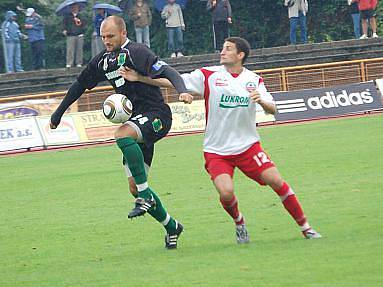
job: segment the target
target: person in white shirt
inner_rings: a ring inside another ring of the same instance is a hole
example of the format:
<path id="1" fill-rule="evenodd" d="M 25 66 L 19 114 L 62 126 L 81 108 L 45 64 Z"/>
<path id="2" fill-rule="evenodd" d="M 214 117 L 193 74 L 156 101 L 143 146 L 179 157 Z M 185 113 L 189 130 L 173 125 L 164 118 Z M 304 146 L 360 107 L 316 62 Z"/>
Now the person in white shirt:
<path id="1" fill-rule="evenodd" d="M 177 4 L 175 0 L 167 0 L 168 4 L 164 6 L 163 10 L 161 11 L 161 15 L 162 19 L 165 19 L 167 32 L 168 36 L 168 49 L 171 54 L 171 58 L 180 57 L 184 56 L 182 52 L 184 48 L 183 33 L 185 30 L 185 25 L 182 11 L 181 6 Z"/>
<path id="2" fill-rule="evenodd" d="M 249 236 L 245 224 L 245 220 L 238 207 L 238 200 L 234 193 L 233 173 L 235 168 L 239 168 L 245 175 L 263 185 L 268 185 L 278 194 L 284 206 L 299 226 L 305 238 L 310 239 L 321 238 L 320 234 L 311 228 L 292 188 L 284 181 L 276 167 L 260 144 L 260 138 L 256 129 L 256 104 L 260 105 L 266 113 L 275 114 L 276 108 L 273 98 L 266 88 L 262 78 L 244 67 L 243 65 L 250 52 L 250 45 L 244 38 L 232 37 L 225 40 L 221 53 L 220 66 L 198 69 L 188 74 L 183 74 L 182 77 L 185 82 L 187 89 L 197 94 L 204 95 L 206 111 L 206 126 L 204 144 L 205 167 L 219 193 L 222 206 L 233 219 L 236 226 L 236 237 L 238 243 L 249 243 Z M 121 71 L 123 77 L 130 81 L 140 81 L 154 85 L 168 87 L 172 86 L 167 79 L 153 79 L 142 76 L 133 71 L 125 69 Z"/>
<path id="3" fill-rule="evenodd" d="M 308 43 L 307 28 L 307 22 L 308 4 L 308 0 L 285 0 L 284 3 L 285 6 L 288 7 L 288 14 L 290 25 L 290 42 L 293 46 L 297 44 L 296 35 L 298 24 L 300 27 L 301 37 L 301 41 L 304 45 Z"/>

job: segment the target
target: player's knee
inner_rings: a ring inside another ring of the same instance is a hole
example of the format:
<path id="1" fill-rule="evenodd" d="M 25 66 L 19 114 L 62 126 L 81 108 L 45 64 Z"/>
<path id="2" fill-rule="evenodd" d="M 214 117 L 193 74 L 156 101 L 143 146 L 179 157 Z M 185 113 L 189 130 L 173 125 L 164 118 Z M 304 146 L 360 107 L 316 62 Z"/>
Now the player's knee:
<path id="1" fill-rule="evenodd" d="M 121 126 L 115 130 L 114 135 L 115 139 L 123 138 L 124 136 L 124 134 L 121 128 Z"/>
<path id="2" fill-rule="evenodd" d="M 220 187 L 218 191 L 219 191 L 220 197 L 221 200 L 228 201 L 233 198 L 234 192 L 233 188 L 226 186 L 224 187 Z"/>
<path id="3" fill-rule="evenodd" d="M 284 182 L 282 178 L 280 176 L 278 177 L 272 178 L 268 183 L 268 184 L 271 188 L 275 190 L 280 190 L 278 189 L 282 188 Z"/>
<path id="4" fill-rule="evenodd" d="M 122 125 L 116 129 L 114 135 L 116 140 L 117 139 L 128 137 L 131 137 L 135 139 L 137 139 L 137 133 L 134 129 L 127 125 Z"/>
<path id="5" fill-rule="evenodd" d="M 278 189 L 282 187 L 283 183 L 283 180 L 280 174 L 276 168 L 274 167 L 272 168 L 270 168 L 262 172 L 260 178 L 262 182 L 274 189 Z"/>

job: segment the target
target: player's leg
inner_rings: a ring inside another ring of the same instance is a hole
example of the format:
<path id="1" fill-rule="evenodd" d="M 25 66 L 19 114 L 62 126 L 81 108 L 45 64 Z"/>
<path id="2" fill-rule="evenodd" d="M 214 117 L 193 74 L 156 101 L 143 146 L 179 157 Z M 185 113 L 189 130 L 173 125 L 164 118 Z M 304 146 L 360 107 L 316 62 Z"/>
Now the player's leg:
<path id="1" fill-rule="evenodd" d="M 156 203 L 155 207 L 148 210 L 148 213 L 156 220 L 162 224 L 168 233 L 174 232 L 177 228 L 177 221 L 167 213 L 167 212 L 158 195 L 151 189 L 151 194 L 152 194 Z M 154 146 L 147 147 L 143 144 L 139 144 L 143 154 L 144 160 L 144 166 L 146 175 L 148 176 L 149 171 L 153 156 L 154 150 Z M 124 163 L 125 172 L 128 178 L 129 184 L 129 189 L 132 195 L 136 198 L 138 197 L 138 192 L 136 183 L 133 177 L 128 165 Z"/>
<path id="2" fill-rule="evenodd" d="M 312 229 L 308 222 L 306 217 L 296 195 L 293 190 L 282 178 L 279 172 L 276 167 L 272 167 L 265 170 L 260 174 L 260 180 L 269 186 L 277 193 L 280 198 L 282 203 L 287 211 L 293 218 L 299 226 L 304 236 L 308 239 L 314 239 L 322 237 L 319 233 Z"/>
<path id="3" fill-rule="evenodd" d="M 310 236 L 310 232 L 313 231 L 307 221 L 306 217 L 298 200 L 294 192 L 286 182 L 282 178 L 279 172 L 275 166 L 261 146 L 259 142 L 257 142 L 239 157 L 236 163 L 239 169 L 245 173 L 249 177 L 261 184 L 270 186 L 279 196 L 285 208 L 300 227 L 306 238 Z M 315 232 L 318 238 L 321 236 Z"/>
<path id="4" fill-rule="evenodd" d="M 166 248 L 171 249 L 177 248 L 177 241 L 183 230 L 183 226 L 170 216 L 166 211 L 159 197 L 153 190 L 149 188 L 147 181 L 147 173 L 145 169 L 145 161 L 150 166 L 152 156 L 154 143 L 164 137 L 170 129 L 172 120 L 170 109 L 167 105 L 162 112 L 154 111 L 140 114 L 133 117 L 120 129 L 116 133 L 117 142 L 122 151 L 136 185 L 137 193 L 136 206 L 127 216 L 131 218 L 142 215 L 148 212 L 158 221 L 162 223 L 167 231 L 165 238 L 165 244 Z M 150 161 L 148 155 L 150 151 Z"/>
<path id="5" fill-rule="evenodd" d="M 128 165 L 134 179 L 136 183 L 138 191 L 138 198 L 143 199 L 148 201 L 147 203 L 143 203 L 142 210 L 143 214 L 151 207 L 155 204 L 153 199 L 152 199 L 150 190 L 147 182 L 147 178 L 144 165 L 144 158 L 141 150 L 137 142 L 139 135 L 137 130 L 131 125 L 126 124 L 120 126 L 115 132 L 116 143 L 122 152 L 126 162 Z"/>
<path id="6" fill-rule="evenodd" d="M 210 175 L 214 185 L 219 194 L 220 198 L 220 203 L 224 209 L 234 221 L 236 228 L 236 237 L 238 243 L 245 243 L 249 242 L 249 236 L 245 224 L 245 220 L 239 209 L 238 200 L 234 193 L 234 187 L 232 178 L 234 170 L 234 166 L 230 162 L 225 160 L 222 156 L 210 153 L 204 153 L 205 161 L 205 167 L 207 171 Z"/>

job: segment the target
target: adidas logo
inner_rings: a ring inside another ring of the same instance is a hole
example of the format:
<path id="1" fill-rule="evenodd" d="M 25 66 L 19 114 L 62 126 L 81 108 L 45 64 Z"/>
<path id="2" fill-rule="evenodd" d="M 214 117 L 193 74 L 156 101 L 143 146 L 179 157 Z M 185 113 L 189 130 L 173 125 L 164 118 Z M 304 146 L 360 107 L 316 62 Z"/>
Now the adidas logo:
<path id="1" fill-rule="evenodd" d="M 348 93 L 344 89 L 340 94 L 336 95 L 333 91 L 325 92 L 325 96 L 310 97 L 305 102 L 303 98 L 288 100 L 284 100 L 276 101 L 277 109 L 280 114 L 287 113 L 306 111 L 309 109 L 314 110 L 327 109 L 334 108 L 351 106 L 355 106 L 372 103 L 374 99 L 369 89 L 359 92 Z"/>

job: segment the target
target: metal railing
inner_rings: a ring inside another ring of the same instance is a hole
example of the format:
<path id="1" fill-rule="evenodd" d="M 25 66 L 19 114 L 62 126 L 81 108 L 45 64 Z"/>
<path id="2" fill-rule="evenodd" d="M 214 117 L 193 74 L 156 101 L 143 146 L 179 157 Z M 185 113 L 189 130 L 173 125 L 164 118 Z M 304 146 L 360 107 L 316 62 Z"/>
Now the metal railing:
<path id="1" fill-rule="evenodd" d="M 264 78 L 264 82 L 270 92 L 299 90 L 332 86 L 361 82 L 383 78 L 383 58 L 368 59 L 319 64 L 290 67 L 260 70 L 254 71 Z M 88 91 L 78 100 L 78 111 L 84 111 L 100 109 L 103 101 L 106 97 L 112 93 L 113 89 L 110 85 L 109 86 L 97 87 L 90 91 Z M 59 98 L 64 96 L 66 92 L 43 93 L 42 94 L 18 96 L 7 98 L 0 98 L 0 103 L 8 102 L 12 102 L 29 99 Z M 178 96 L 174 89 L 161 89 L 166 102 L 174 102 L 178 100 Z"/>

